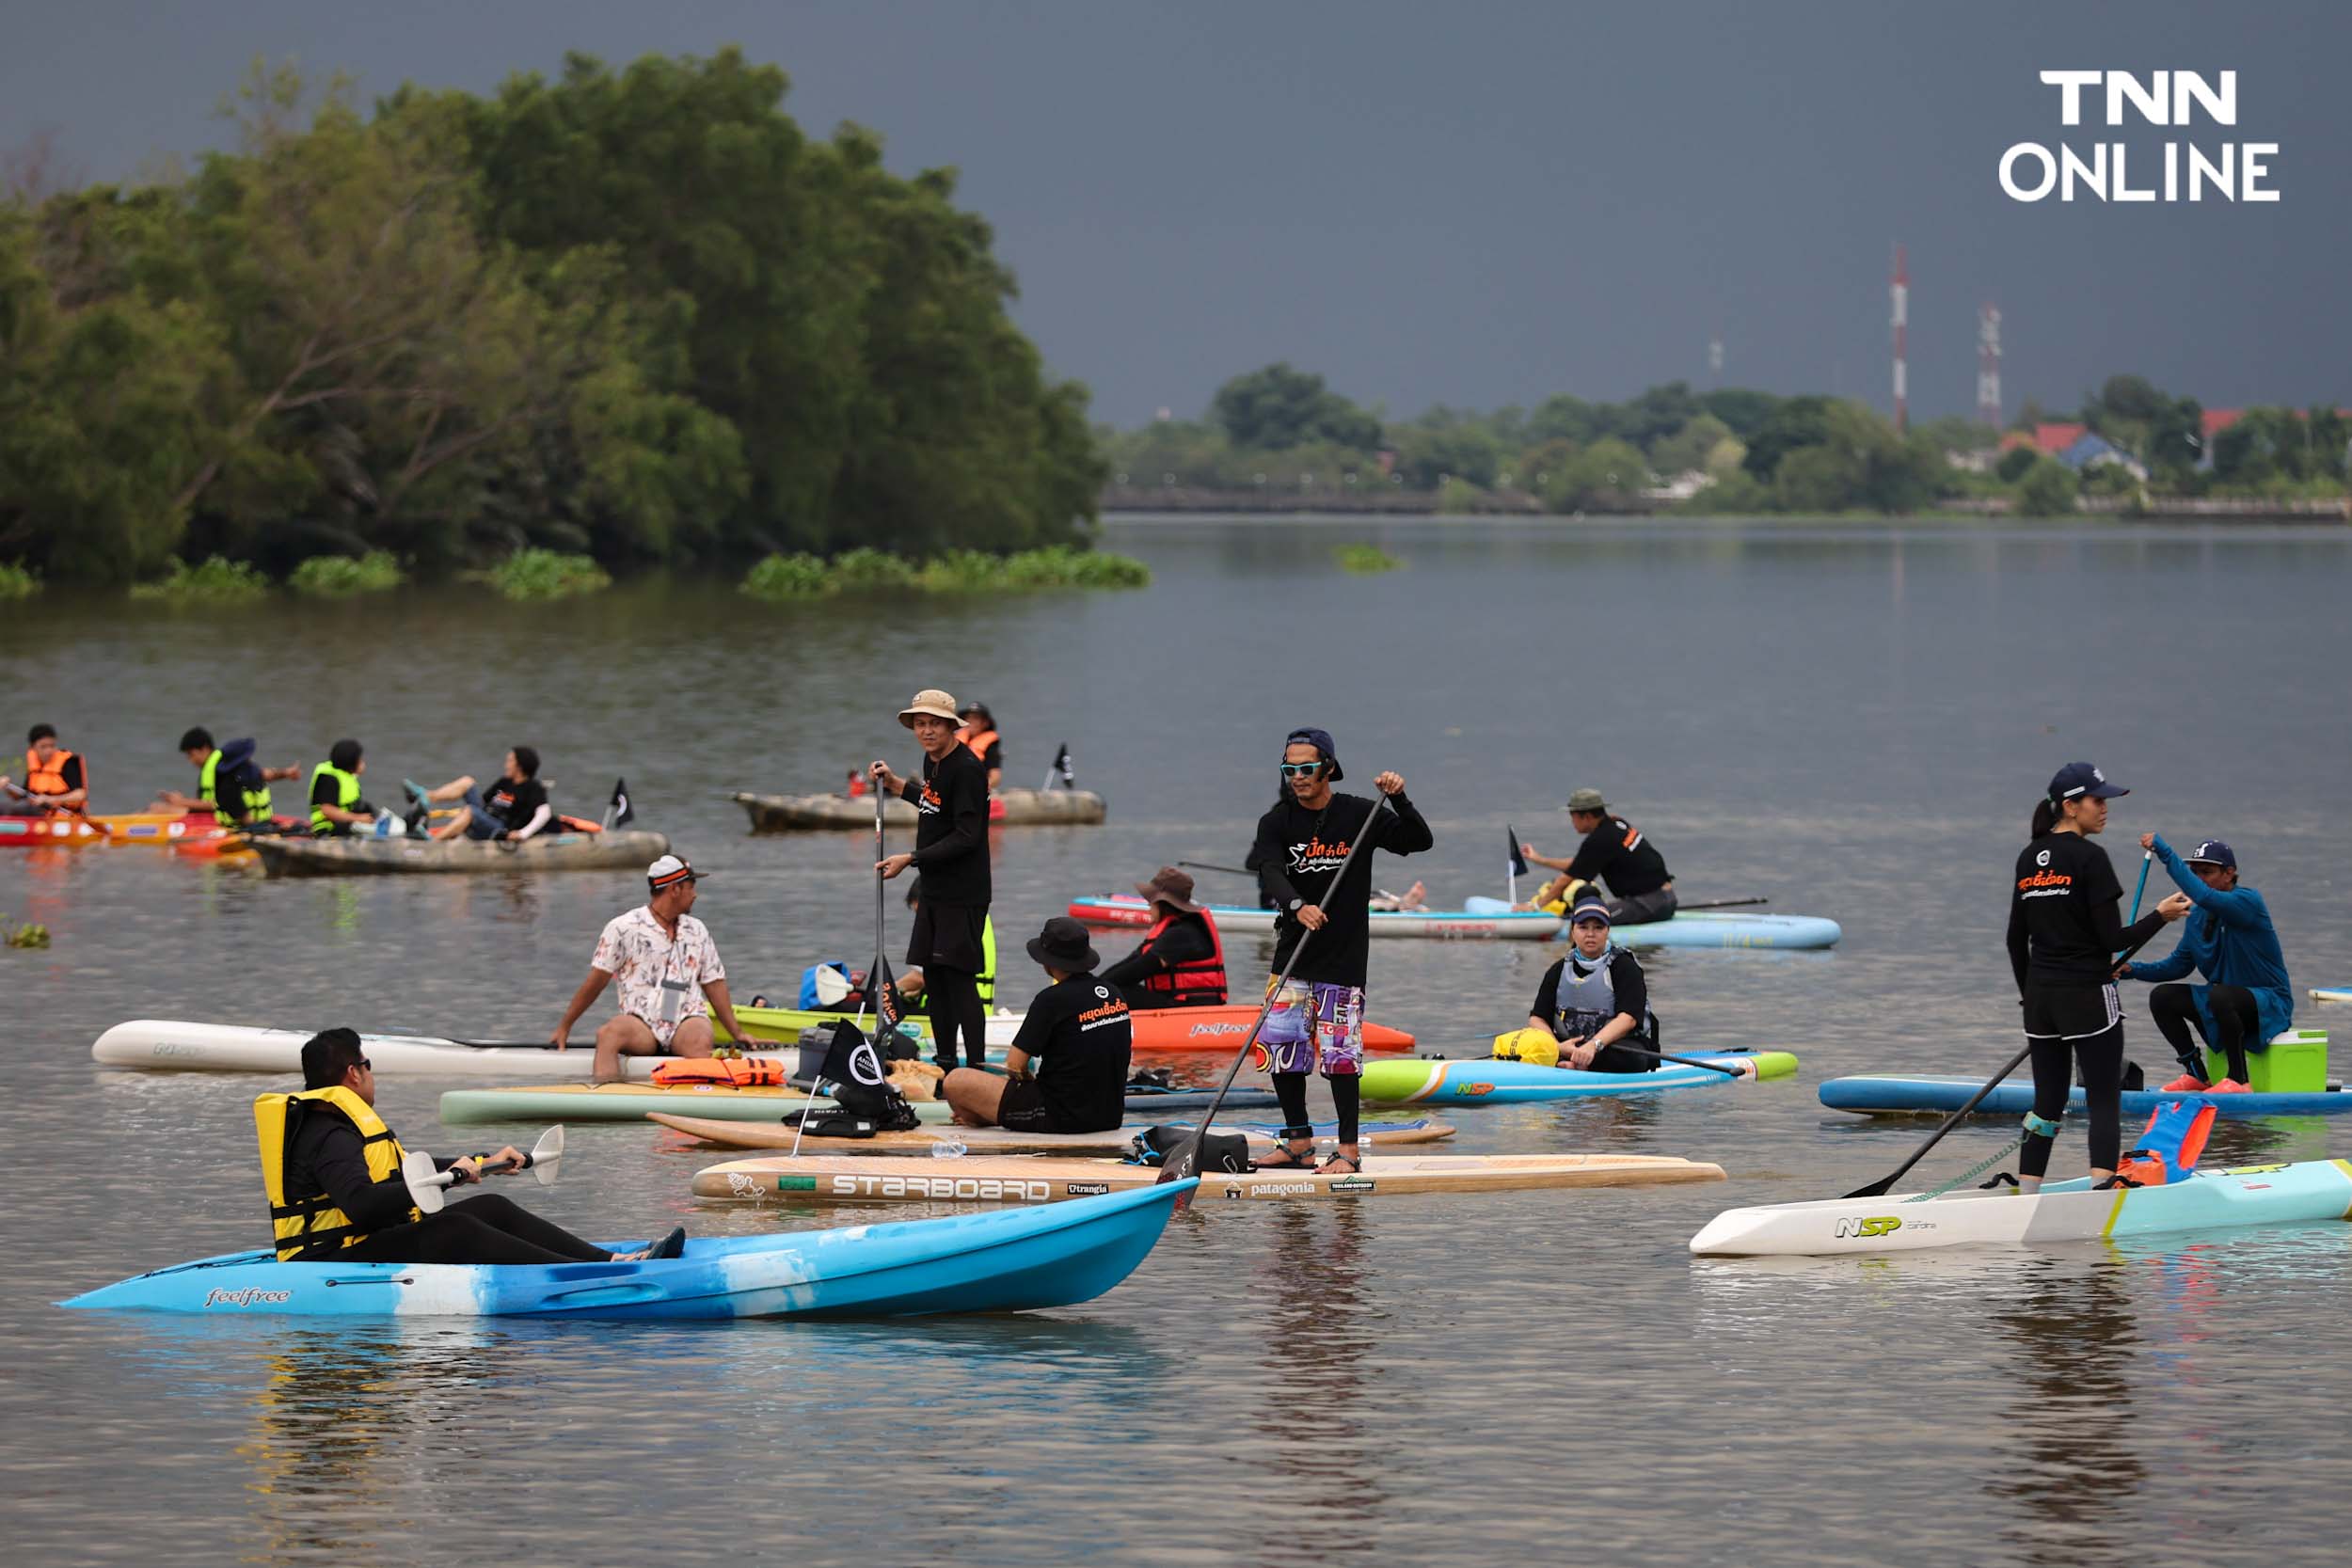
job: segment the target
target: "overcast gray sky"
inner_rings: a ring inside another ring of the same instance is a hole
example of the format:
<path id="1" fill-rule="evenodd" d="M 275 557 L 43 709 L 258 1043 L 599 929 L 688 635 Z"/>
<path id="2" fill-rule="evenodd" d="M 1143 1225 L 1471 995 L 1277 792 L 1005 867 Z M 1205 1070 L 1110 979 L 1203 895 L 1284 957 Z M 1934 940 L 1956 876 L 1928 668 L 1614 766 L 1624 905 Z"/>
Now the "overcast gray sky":
<path id="1" fill-rule="evenodd" d="M 256 55 L 354 72 L 370 94 L 410 81 L 485 91 L 513 71 L 556 71 L 567 48 L 622 62 L 645 53 L 706 54 L 730 41 L 790 72 L 787 110 L 818 135 L 849 118 L 882 132 L 895 169 L 953 165 L 1023 284 L 1017 314 L 1057 370 L 1092 387 L 1096 416 L 1133 425 L 1162 405 L 1194 415 L 1226 376 L 1283 357 L 1391 412 L 1534 402 L 1555 391 L 1614 400 L 1677 376 L 1705 386 L 1707 339 L 1724 338 L 1727 383 L 1888 400 L 1886 275 L 1895 240 L 1910 249 L 1914 417 L 1973 407 L 1977 306 L 1996 299 L 2007 316 L 2006 393 L 2067 405 L 2107 372 L 2133 369 L 2213 405 L 2352 400 L 2344 283 L 2352 252 L 2352 2 L 2220 5 L 2142 0 L 2128 5 L 1492 3 L 828 4 L 716 0 L 672 6 L 554 0 L 411 0 L 373 7 L 291 0 L 182 4 L 0 0 L 0 147 L 52 129 L 73 169 L 110 180 L 215 142 L 215 105 Z M 2277 205 L 2017 205 L 1995 185 L 1999 153 L 2016 140 L 2089 144 L 2119 135 L 2153 161 L 2162 141 L 2277 141 Z M 2040 70 L 2238 70 L 2239 125 L 2064 129 Z"/>

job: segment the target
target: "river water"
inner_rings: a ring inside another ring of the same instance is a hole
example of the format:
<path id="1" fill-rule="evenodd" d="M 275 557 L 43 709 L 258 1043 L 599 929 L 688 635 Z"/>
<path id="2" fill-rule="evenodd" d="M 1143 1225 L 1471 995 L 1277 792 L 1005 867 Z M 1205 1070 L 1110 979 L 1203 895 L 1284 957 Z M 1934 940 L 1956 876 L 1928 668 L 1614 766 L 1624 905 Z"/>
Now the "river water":
<path id="1" fill-rule="evenodd" d="M 2352 530 L 1134 520 L 1105 532 L 1156 573 L 1148 592 L 771 609 L 706 584 L 651 582 L 554 607 L 509 607 L 456 589 L 224 616 L 56 595 L 0 610 L 8 730 L 52 721 L 93 761 L 99 804 L 127 810 L 188 774 L 171 742 L 198 722 L 305 768 L 342 735 L 364 740 L 379 801 L 537 744 L 563 806 L 592 816 L 626 774 L 641 816 L 712 875 L 701 900 L 739 996 L 872 946 L 868 839 L 857 833 L 750 839 L 726 790 L 820 791 L 869 756 L 915 757 L 892 716 L 918 686 L 990 702 L 1025 784 L 1066 740 L 1108 825 L 998 833 L 995 866 L 1009 1000 L 1027 994 L 1018 942 L 1076 893 L 1123 887 L 1175 858 L 1238 863 L 1292 725 L 1330 728 L 1354 783 L 1395 768 L 1436 828 L 1434 851 L 1378 870 L 1446 902 L 1501 890 L 1507 829 L 1559 852 L 1568 789 L 1596 785 L 1662 847 L 1686 899 L 1752 896 L 1844 923 L 1834 953 L 1677 952 L 1647 961 L 1671 1044 L 1794 1048 L 1801 1080 L 1583 1104 L 1460 1112 L 1457 1152 L 1642 1150 L 1720 1162 L 1723 1185 L 1195 1211 L 1125 1285 L 1087 1307 L 1025 1316 L 872 1324 L 307 1326 L 61 1313 L 51 1302 L 130 1273 L 262 1239 L 247 1080 L 109 1074 L 86 1054 L 108 1024 L 142 1016 L 532 1038 L 555 1022 L 604 921 L 642 896 L 633 874 L 278 881 L 134 847 L 4 853 L 0 913 L 49 925 L 50 950 L 0 953 L 6 1007 L 0 1513 L 20 1560 L 441 1563 L 456 1560 L 1137 1561 L 2287 1562 L 2331 1555 L 2341 1532 L 2318 1503 L 2348 1485 L 2340 1328 L 2352 1227 L 2328 1225 L 2113 1245 L 1772 1264 L 1691 1260 L 1687 1237 L 1723 1207 L 1836 1194 L 1894 1167 L 1926 1130 L 1821 1110 L 1820 1079 L 1875 1069 L 1990 1072 L 2017 1044 L 2001 935 L 2007 871 L 2043 782 L 2075 757 L 2126 784 L 2106 845 L 2128 882 L 2138 832 L 2230 838 L 2279 918 L 2297 986 L 2352 980 L 2344 695 Z M 591 1235 L 852 1223 L 873 1212 L 747 1213 L 695 1204 L 687 1178 L 714 1156 L 629 1127 L 577 1127 L 559 1185 L 503 1189 Z M 1518 1022 L 1554 948 L 1395 942 L 1375 947 L 1372 1013 L 1443 1047 Z M 2223 1123 L 2209 1162 L 2352 1154 L 2352 1123 Z M 437 1124 L 437 1083 L 387 1078 L 381 1103 L 412 1148 L 471 1148 L 485 1132 Z M 1953 1175 L 2009 1135 L 1992 1123 L 1953 1133 L 1922 1174 Z M 1404 568 L 1348 577 L 1332 548 L 1380 542 Z M 2133 990 L 2135 1055 L 2165 1059 Z"/>

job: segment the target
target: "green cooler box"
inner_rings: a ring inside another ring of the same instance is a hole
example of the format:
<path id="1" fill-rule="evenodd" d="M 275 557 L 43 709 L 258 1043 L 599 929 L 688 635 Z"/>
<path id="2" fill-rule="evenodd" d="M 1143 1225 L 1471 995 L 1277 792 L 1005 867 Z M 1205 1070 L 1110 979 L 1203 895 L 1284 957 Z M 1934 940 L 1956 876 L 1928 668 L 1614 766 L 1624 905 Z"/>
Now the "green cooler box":
<path id="1" fill-rule="evenodd" d="M 2249 1050 L 2249 1090 L 2266 1093 L 2319 1093 L 2328 1089 L 2328 1034 L 2323 1030 L 2293 1029 L 2274 1037 L 2265 1048 Z M 2219 1082 L 2227 1073 L 2226 1058 L 2208 1051 L 2206 1057 L 2208 1082 Z"/>

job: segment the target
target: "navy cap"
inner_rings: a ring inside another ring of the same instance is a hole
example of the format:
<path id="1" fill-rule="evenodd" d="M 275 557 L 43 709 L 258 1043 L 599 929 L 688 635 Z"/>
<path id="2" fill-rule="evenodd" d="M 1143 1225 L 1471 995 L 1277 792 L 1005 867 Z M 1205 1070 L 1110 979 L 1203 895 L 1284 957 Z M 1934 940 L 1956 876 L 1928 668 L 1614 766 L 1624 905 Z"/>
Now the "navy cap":
<path id="1" fill-rule="evenodd" d="M 1586 920 L 1598 920 L 1605 924 L 1613 925 L 1607 905 L 1597 898 L 1587 897 L 1577 903 L 1570 912 L 1569 921 L 1570 927 Z"/>
<path id="2" fill-rule="evenodd" d="M 2188 863 L 2208 863 L 2235 870 L 2237 863 L 2233 849 L 2223 841 L 2209 839 L 2200 843 L 2192 853 L 2182 858 Z"/>
<path id="3" fill-rule="evenodd" d="M 1312 727 L 1303 727 L 1292 730 L 1285 739 L 1285 750 L 1290 744 L 1304 743 L 1315 746 L 1329 765 L 1327 779 L 1332 782 L 1341 781 L 1344 776 L 1336 754 L 1335 744 L 1328 731 Z"/>
<path id="4" fill-rule="evenodd" d="M 2060 768 L 2049 784 L 2048 796 L 2054 802 L 2073 799 L 2109 799 L 2129 794 L 2129 789 L 2110 784 L 2096 767 L 2087 762 L 2073 762 Z"/>

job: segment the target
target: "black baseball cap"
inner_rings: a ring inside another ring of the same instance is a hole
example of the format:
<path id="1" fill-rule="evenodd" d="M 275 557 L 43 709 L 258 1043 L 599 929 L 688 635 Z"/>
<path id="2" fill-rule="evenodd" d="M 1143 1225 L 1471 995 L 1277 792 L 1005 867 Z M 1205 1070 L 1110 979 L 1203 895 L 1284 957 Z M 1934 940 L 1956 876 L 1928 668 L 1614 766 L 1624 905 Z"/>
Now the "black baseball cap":
<path id="1" fill-rule="evenodd" d="M 2182 858 L 2187 864 L 2208 863 L 2234 870 L 2238 864 L 2233 850 L 2224 841 L 2209 839 L 2200 843 L 2192 853 Z"/>
<path id="2" fill-rule="evenodd" d="M 2089 762 L 2073 762 L 2064 766 L 2053 776 L 2048 788 L 2048 796 L 2054 802 L 2074 799 L 2110 799 L 2129 794 L 2129 790 L 2107 782 L 2101 770 Z"/>
<path id="3" fill-rule="evenodd" d="M 1314 727 L 1300 727 L 1290 732 L 1285 739 L 1285 751 L 1290 744 L 1305 743 L 1315 747 L 1328 765 L 1327 779 L 1331 782 L 1339 782 L 1345 777 L 1336 755 L 1335 742 L 1328 731 Z"/>

